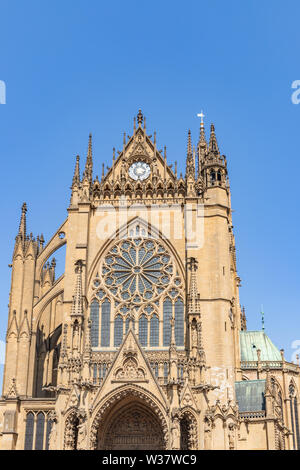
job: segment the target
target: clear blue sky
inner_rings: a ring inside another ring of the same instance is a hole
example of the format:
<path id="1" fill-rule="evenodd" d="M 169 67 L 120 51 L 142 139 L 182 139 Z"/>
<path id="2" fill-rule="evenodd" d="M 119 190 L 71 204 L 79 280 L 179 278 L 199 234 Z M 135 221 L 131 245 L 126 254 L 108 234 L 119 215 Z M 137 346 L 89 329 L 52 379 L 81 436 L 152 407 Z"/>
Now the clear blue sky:
<path id="1" fill-rule="evenodd" d="M 300 4 L 296 1 L 261 0 L 160 1 L 119 1 L 105 2 L 97 0 L 1 1 L 1 38 L 0 80 L 6 81 L 7 103 L 0 106 L 1 208 L 2 229 L 0 233 L 1 250 L 0 339 L 4 341 L 7 323 L 7 309 L 11 272 L 9 268 L 22 202 L 28 203 L 28 230 L 36 235 L 43 231 L 46 241 L 66 217 L 76 153 L 85 157 L 89 132 L 93 133 L 95 173 L 101 174 L 102 162 L 111 163 L 112 147 L 122 148 L 122 132 L 132 133 L 132 118 L 140 106 L 146 116 L 149 133 L 157 129 L 159 149 L 167 145 L 169 163 L 178 160 L 180 171 L 184 167 L 187 131 L 190 127 L 195 144 L 198 137 L 199 122 L 196 115 L 203 108 L 207 127 L 214 121 L 220 148 L 228 160 L 237 251 L 238 270 L 242 281 L 240 292 L 241 302 L 246 308 L 249 329 L 260 329 L 260 305 L 264 304 L 267 332 L 278 347 L 283 347 L 290 361 L 292 352 L 291 342 L 300 338 L 299 323 L 299 243 L 300 105 L 291 104 L 292 82 L 300 78 Z"/>

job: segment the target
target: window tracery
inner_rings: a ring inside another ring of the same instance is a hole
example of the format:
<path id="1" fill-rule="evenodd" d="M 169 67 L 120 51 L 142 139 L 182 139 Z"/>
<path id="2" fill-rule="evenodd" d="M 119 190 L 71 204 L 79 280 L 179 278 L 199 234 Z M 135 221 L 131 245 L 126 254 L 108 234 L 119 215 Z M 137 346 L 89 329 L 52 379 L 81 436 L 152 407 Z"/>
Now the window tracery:
<path id="1" fill-rule="evenodd" d="M 137 225 L 133 228 L 129 227 L 126 238 L 121 239 L 109 249 L 100 262 L 99 271 L 92 283 L 93 297 L 91 304 L 91 333 L 92 347 L 103 346 L 119 347 L 122 342 L 124 336 L 128 331 L 130 322 L 143 347 L 150 347 L 169 346 L 171 336 L 170 321 L 173 317 L 175 321 L 175 339 L 178 346 L 184 346 L 184 309 L 182 280 L 176 268 L 175 260 L 160 240 L 151 237 L 143 227 Z M 95 303 L 99 306 L 101 313 L 100 318 L 97 317 Z M 102 311 L 106 301 L 106 315 Z M 98 345 L 95 338 L 101 336 Z M 112 345 L 110 341 L 110 332 L 112 336 Z"/>

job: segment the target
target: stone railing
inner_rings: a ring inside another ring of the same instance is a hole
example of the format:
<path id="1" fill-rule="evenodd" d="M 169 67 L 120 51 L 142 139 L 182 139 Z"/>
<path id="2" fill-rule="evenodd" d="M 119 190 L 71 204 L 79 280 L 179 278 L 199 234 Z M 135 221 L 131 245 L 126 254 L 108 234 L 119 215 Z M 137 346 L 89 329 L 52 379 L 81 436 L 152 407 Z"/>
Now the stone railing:
<path id="1" fill-rule="evenodd" d="M 259 411 L 255 411 L 239 412 L 239 416 L 240 418 L 245 420 L 248 419 L 254 419 L 265 418 L 266 414 L 265 410 L 261 410 Z"/>
<path id="2" fill-rule="evenodd" d="M 258 367 L 263 368 L 277 369 L 281 369 L 283 365 L 282 361 L 260 361 L 262 362 L 254 361 L 241 361 L 241 369 L 258 369 Z"/>

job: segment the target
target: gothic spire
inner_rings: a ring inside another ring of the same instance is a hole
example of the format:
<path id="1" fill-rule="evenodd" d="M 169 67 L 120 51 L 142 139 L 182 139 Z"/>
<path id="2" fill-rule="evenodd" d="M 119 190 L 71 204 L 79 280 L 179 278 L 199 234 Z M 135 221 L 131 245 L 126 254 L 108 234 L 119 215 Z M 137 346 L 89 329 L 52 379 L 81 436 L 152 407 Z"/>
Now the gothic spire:
<path id="1" fill-rule="evenodd" d="M 201 172 L 201 165 L 205 158 L 205 157 L 207 150 L 207 143 L 205 135 L 205 129 L 203 119 L 204 115 L 202 112 L 197 116 L 200 116 L 201 120 L 200 125 L 200 131 L 199 138 L 197 146 L 198 160 L 198 178 Z"/>
<path id="2" fill-rule="evenodd" d="M 195 176 L 195 168 L 193 154 L 191 138 L 191 132 L 189 129 L 188 134 L 187 150 L 186 165 L 186 177 L 191 176 L 192 176 L 193 179 Z"/>
<path id="3" fill-rule="evenodd" d="M 187 158 L 191 157 L 192 155 L 192 149 L 191 136 L 191 132 L 189 129 L 188 133 L 188 137 L 187 150 Z"/>
<path id="4" fill-rule="evenodd" d="M 85 175 L 88 179 L 90 183 L 92 182 L 93 172 L 93 168 L 92 149 L 92 135 L 90 132 L 89 137 L 88 150 L 85 168 Z"/>
<path id="5" fill-rule="evenodd" d="M 72 183 L 72 189 L 75 185 L 79 186 L 80 182 L 80 175 L 79 162 L 80 158 L 78 154 L 76 157 L 76 161 L 74 173 Z"/>
<path id="6" fill-rule="evenodd" d="M 214 124 L 211 124 L 210 134 L 209 147 L 209 152 L 212 152 L 218 154 L 219 152 L 218 144 L 217 141 L 215 133 L 215 129 Z"/>
<path id="7" fill-rule="evenodd" d="M 23 243 L 25 242 L 26 234 L 26 218 L 27 206 L 25 202 L 24 202 L 22 206 L 21 218 L 20 220 L 18 236 L 22 239 Z"/>

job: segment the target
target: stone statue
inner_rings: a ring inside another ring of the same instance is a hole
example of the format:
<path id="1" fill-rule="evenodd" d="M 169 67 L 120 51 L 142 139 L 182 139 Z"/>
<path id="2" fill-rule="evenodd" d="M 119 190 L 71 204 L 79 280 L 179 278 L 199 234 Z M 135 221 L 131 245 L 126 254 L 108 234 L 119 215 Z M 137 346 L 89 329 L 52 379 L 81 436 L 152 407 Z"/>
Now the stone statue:
<path id="1" fill-rule="evenodd" d="M 48 444 L 49 444 L 49 450 L 57 450 L 57 418 L 55 412 L 51 412 L 49 415 L 48 419 L 52 421 L 51 431 L 50 432 Z"/>
<path id="2" fill-rule="evenodd" d="M 172 424 L 171 431 L 171 449 L 174 450 L 179 450 L 180 448 L 180 434 L 179 421 L 178 419 L 174 419 Z"/>
<path id="3" fill-rule="evenodd" d="M 78 425 L 78 429 L 77 446 L 77 450 L 86 450 L 87 448 L 87 425 L 85 421 L 84 421 L 82 423 Z"/>

